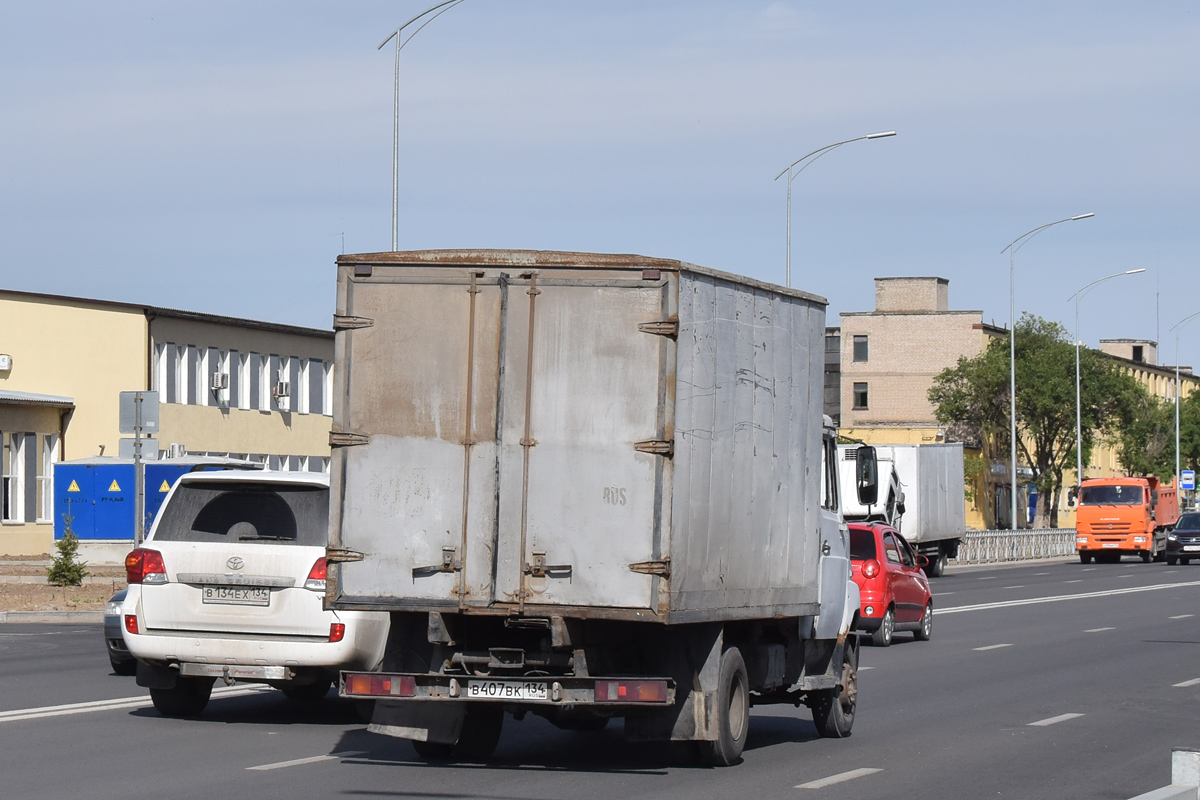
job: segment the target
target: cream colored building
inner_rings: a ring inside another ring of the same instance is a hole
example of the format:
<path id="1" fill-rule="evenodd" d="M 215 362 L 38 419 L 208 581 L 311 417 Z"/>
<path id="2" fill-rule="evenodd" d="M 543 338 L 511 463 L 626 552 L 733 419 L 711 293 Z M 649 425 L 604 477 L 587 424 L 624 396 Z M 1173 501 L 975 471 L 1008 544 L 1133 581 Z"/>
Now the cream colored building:
<path id="1" fill-rule="evenodd" d="M 260 461 L 275 469 L 321 471 L 328 469 L 334 332 L 139 305 L 0 290 L 0 555 L 49 553 L 53 544 L 53 463 L 119 452 L 118 405 L 120 391 L 156 390 L 160 401 L 159 456 L 175 453 L 233 456 Z"/>

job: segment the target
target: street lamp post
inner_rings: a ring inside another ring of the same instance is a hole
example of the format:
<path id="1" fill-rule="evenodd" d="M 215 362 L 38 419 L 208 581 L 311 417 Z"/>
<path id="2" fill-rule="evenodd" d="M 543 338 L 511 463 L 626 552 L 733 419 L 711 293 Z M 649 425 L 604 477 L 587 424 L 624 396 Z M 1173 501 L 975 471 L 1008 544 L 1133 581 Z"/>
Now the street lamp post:
<path id="1" fill-rule="evenodd" d="M 1075 373 L 1076 411 L 1077 465 L 1076 481 L 1077 493 L 1083 479 L 1081 439 L 1081 402 L 1080 379 L 1080 321 L 1079 317 L 1080 301 L 1089 290 L 1099 284 L 1108 280 L 1126 275 L 1131 275 L 1146 272 L 1144 267 L 1107 276 L 1096 280 L 1084 286 L 1067 300 L 1075 299 Z"/>
<path id="2" fill-rule="evenodd" d="M 1042 225 L 1023 234 L 1012 241 L 1000 253 L 1008 251 L 1010 255 L 1010 327 L 1009 331 L 1010 345 L 1010 422 L 1011 522 L 1014 531 L 1018 528 L 1017 515 L 1017 485 L 1016 428 L 1015 371 L 1015 252 L 1026 244 L 1039 233 L 1050 227 L 1067 222 L 1093 217 L 1094 213 L 1089 212 Z"/>
<path id="3" fill-rule="evenodd" d="M 1179 342 L 1182 329 L 1193 319 L 1200 316 L 1200 312 L 1195 312 L 1174 325 L 1170 330 L 1176 331 L 1175 350 L 1175 385 L 1174 394 L 1175 416 L 1175 465 L 1174 478 L 1177 491 L 1179 486 L 1180 470 L 1180 416 L 1179 406 L 1180 384 L 1179 357 Z"/>
<path id="4" fill-rule="evenodd" d="M 396 42 L 394 76 L 393 164 L 392 175 L 393 182 L 392 237 L 392 252 L 398 251 L 398 193 L 399 128 L 399 55 L 404 46 L 423 28 L 443 13 L 464 1 L 462 0 L 444 0 L 410 19 L 389 35 L 376 50 L 380 50 L 394 38 Z M 420 25 L 406 37 L 403 34 L 404 30 L 420 20 Z"/>
<path id="5" fill-rule="evenodd" d="M 793 179 L 801 172 L 822 156 L 843 145 L 857 141 L 890 137 L 895 136 L 897 131 L 886 131 L 861 136 L 828 145 L 813 151 L 795 161 L 775 177 L 776 181 L 786 173 L 787 177 L 787 243 L 785 285 L 790 288 L 791 284 L 791 188 Z M 806 160 L 809 162 L 793 172 L 794 168 Z"/>

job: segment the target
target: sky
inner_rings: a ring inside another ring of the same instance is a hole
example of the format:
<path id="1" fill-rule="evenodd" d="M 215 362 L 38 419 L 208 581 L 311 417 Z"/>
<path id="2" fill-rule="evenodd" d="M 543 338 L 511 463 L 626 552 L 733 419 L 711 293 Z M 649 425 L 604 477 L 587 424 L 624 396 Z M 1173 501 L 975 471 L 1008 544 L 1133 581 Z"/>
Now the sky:
<path id="1" fill-rule="evenodd" d="M 1161 340 L 1160 363 L 1175 363 L 1175 323 L 1200 309 L 1200 148 L 1200 6 L 1187 2 L 773 2 L 769 0 L 466 0 L 422 30 L 400 54 L 400 249 L 494 247 L 631 253 L 679 259 L 782 284 L 786 257 L 786 182 L 773 177 L 809 150 L 876 131 L 897 130 L 897 137 L 851 143 L 815 162 L 793 182 L 792 285 L 829 298 L 830 325 L 840 312 L 873 309 L 875 277 L 915 275 L 948 277 L 951 309 L 982 309 L 985 320 L 1008 326 L 1009 241 L 1042 224 L 1091 211 L 1096 217 L 1048 229 L 1016 254 L 1016 307 L 1074 327 L 1073 292 L 1094 279 L 1133 268 L 1148 271 L 1098 285 L 1081 303 L 1081 339 L 1144 338 Z M 80 2 L 0 4 L 0 288 L 98 298 L 328 328 L 334 308 L 336 255 L 390 250 L 394 48 L 375 49 L 391 31 L 434 0 Z M 1200 322 L 1181 337 L 1179 361 L 1200 366 Z"/>

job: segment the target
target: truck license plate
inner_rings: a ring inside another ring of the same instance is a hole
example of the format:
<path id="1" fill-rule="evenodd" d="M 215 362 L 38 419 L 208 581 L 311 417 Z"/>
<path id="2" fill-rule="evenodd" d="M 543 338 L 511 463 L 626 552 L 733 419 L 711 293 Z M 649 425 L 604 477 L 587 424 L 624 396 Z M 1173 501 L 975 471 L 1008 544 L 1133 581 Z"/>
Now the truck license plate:
<path id="1" fill-rule="evenodd" d="M 536 700 L 547 700 L 547 683 L 535 681 L 468 681 L 467 694 L 468 698 L 491 699 Z"/>
<path id="2" fill-rule="evenodd" d="M 269 606 L 270 600 L 270 590 L 266 587 L 203 586 L 202 591 L 202 602 L 208 604 L 248 605 L 257 606 Z"/>
<path id="3" fill-rule="evenodd" d="M 1102 543 L 1102 548 L 1118 548 L 1120 545 L 1120 543 Z"/>

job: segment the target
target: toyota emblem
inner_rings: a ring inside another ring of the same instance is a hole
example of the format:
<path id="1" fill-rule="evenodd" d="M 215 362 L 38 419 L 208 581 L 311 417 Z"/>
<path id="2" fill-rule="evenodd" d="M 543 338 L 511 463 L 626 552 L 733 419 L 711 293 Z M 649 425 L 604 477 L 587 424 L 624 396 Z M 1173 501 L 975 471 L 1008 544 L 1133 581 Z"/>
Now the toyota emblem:
<path id="1" fill-rule="evenodd" d="M 232 570 L 241 570 L 244 566 L 245 562 L 242 558 L 234 556 L 227 560 L 227 567 Z"/>

